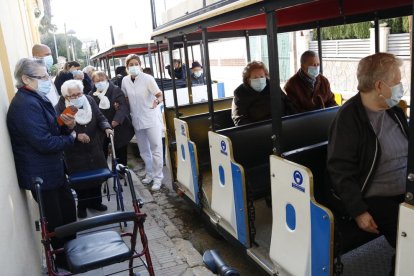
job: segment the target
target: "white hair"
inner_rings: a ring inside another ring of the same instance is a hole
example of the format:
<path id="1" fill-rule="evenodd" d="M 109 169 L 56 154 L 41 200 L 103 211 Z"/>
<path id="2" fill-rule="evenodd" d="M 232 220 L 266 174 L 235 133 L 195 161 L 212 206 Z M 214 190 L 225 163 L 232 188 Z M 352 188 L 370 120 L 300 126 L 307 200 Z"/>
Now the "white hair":
<path id="1" fill-rule="evenodd" d="M 36 69 L 39 67 L 45 67 L 45 66 L 42 60 L 34 58 L 21 58 L 17 63 L 15 67 L 14 75 L 16 82 L 16 88 L 20 88 L 24 86 L 25 86 L 25 84 L 22 79 L 22 75 L 31 76 L 35 75 Z"/>
<path id="2" fill-rule="evenodd" d="M 89 75 L 90 74 L 94 72 L 95 71 L 95 67 L 90 65 L 86 66 L 83 70 L 83 72 Z"/>
<path id="3" fill-rule="evenodd" d="M 78 88 L 83 94 L 84 85 L 83 87 L 82 81 L 78 80 L 69 80 L 65 82 L 64 82 L 62 86 L 61 87 L 61 92 L 63 97 L 68 97 L 69 95 L 69 89 L 73 89 Z"/>

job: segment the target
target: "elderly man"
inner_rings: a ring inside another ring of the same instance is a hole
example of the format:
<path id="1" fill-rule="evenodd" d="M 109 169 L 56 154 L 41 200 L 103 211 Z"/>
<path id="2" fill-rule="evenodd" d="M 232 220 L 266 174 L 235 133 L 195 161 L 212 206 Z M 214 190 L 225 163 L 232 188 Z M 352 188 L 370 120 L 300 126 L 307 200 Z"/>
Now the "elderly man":
<path id="1" fill-rule="evenodd" d="M 187 76 L 186 75 L 186 71 L 187 69 L 185 64 L 182 64 L 181 60 L 179 59 L 173 59 L 173 66 L 174 74 L 176 79 L 181 79 L 185 81 Z M 167 69 L 170 76 L 171 77 L 172 75 L 171 70 L 171 66 L 169 65 L 168 64 L 165 68 Z"/>
<path id="2" fill-rule="evenodd" d="M 289 79 L 284 88 L 288 98 L 291 102 L 295 113 L 299 113 L 333 106 L 337 105 L 334 99 L 334 95 L 331 91 L 329 81 L 319 73 L 320 62 L 316 53 L 312 51 L 307 51 L 302 54 L 300 61 L 301 63 L 301 67 L 297 73 Z"/>
<path id="3" fill-rule="evenodd" d="M 327 167 L 330 178 L 330 184 L 339 201 L 331 206 L 336 211 L 346 215 L 355 220 L 357 226 L 364 231 L 377 234 L 383 234 L 391 246 L 395 248 L 399 205 L 404 200 L 407 165 L 408 147 L 408 126 L 406 118 L 402 110 L 397 106 L 404 93 L 401 78 L 400 68 L 402 61 L 391 54 L 385 53 L 378 53 L 362 59 L 359 63 L 357 71 L 358 87 L 359 92 L 342 106 L 332 124 L 329 137 Z"/>
<path id="4" fill-rule="evenodd" d="M 47 70 L 50 74 L 51 67 L 53 66 L 53 59 L 52 55 L 51 50 L 47 45 L 41 44 L 35 44 L 32 49 L 32 53 L 33 57 L 38 59 L 42 59 L 45 65 Z M 48 93 L 46 97 L 47 97 L 52 104 L 53 106 L 57 104 L 58 100 L 58 94 L 56 88 L 52 82 L 50 93 Z"/>

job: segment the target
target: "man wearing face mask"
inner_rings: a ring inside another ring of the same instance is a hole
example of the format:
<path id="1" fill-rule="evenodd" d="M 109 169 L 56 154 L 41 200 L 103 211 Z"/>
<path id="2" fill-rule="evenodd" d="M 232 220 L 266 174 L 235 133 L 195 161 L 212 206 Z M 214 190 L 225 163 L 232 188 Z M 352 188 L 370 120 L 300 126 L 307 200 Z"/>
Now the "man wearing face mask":
<path id="1" fill-rule="evenodd" d="M 203 73 L 201 64 L 198 62 L 196 61 L 192 63 L 191 72 L 191 80 L 192 86 L 197 86 L 204 85 L 204 75 Z"/>
<path id="2" fill-rule="evenodd" d="M 328 79 L 321 75 L 319 71 L 320 67 L 319 59 L 316 53 L 312 51 L 307 51 L 302 54 L 300 61 L 301 63 L 301 67 L 297 73 L 289 79 L 284 88 L 287 95 L 292 104 L 295 113 L 300 113 L 323 108 L 335 106 L 337 105 L 334 98 L 334 94 L 332 93 Z"/>
<path id="3" fill-rule="evenodd" d="M 397 105 L 404 94 L 402 85 L 400 68 L 402 61 L 391 54 L 385 53 L 378 53 L 362 59 L 359 63 L 357 71 L 358 87 L 359 92 L 342 106 L 332 124 L 329 137 L 327 167 L 330 179 L 329 184 L 336 195 L 330 203 L 332 209 L 338 213 L 347 215 L 355 221 L 355 227 L 366 232 L 384 235 L 391 246 L 395 248 L 398 217 L 398 206 L 403 201 L 406 188 L 406 177 L 408 149 L 408 127 L 407 120 L 403 112 Z"/>
<path id="4" fill-rule="evenodd" d="M 49 74 L 50 74 L 52 66 L 53 66 L 53 59 L 52 54 L 50 49 L 47 45 L 41 44 L 35 44 L 32 48 L 32 53 L 33 57 L 38 59 L 42 59 L 47 70 Z M 46 97 L 47 97 L 52 104 L 53 106 L 57 104 L 59 96 L 57 92 L 56 88 L 54 84 L 52 84 L 51 87 L 50 93 L 48 93 Z M 51 79 L 50 82 L 52 82 Z"/>
<path id="5" fill-rule="evenodd" d="M 253 61 L 245 67 L 242 74 L 243 78 L 243 82 L 234 92 L 234 96 L 232 106 L 232 117 L 233 121 L 236 126 L 242 125 L 271 118 L 270 94 L 269 83 L 269 73 L 263 62 Z M 285 94 L 281 92 L 282 102 L 282 115 L 287 115 L 291 113 L 290 105 Z"/>

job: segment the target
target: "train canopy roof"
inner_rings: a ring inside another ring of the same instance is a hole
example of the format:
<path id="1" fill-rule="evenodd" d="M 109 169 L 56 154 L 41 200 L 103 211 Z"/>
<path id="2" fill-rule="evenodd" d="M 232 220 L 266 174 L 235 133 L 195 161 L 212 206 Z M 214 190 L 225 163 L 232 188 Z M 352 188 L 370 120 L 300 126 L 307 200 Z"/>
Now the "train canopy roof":
<path id="1" fill-rule="evenodd" d="M 152 41 L 151 42 L 135 44 L 126 44 L 116 45 L 95 55 L 91 57 L 91 60 L 101 59 L 104 58 L 121 57 L 126 56 L 130 54 L 147 54 L 149 51 L 154 52 L 157 50 L 156 44 Z"/>
<path id="2" fill-rule="evenodd" d="M 407 15 L 411 14 L 412 10 L 412 0 L 306 0 L 281 0 L 277 1 L 239 1 L 206 13 L 191 17 L 188 19 L 170 25 L 162 26 L 158 29 L 154 30 L 153 37 L 154 41 L 160 41 L 184 35 L 188 35 L 200 33 L 202 28 L 206 28 L 209 33 L 213 34 L 238 31 L 246 31 L 262 30 L 266 29 L 266 10 L 274 10 L 276 13 L 278 27 L 281 32 L 288 31 L 313 28 L 317 26 L 326 26 L 340 24 L 357 22 Z"/>

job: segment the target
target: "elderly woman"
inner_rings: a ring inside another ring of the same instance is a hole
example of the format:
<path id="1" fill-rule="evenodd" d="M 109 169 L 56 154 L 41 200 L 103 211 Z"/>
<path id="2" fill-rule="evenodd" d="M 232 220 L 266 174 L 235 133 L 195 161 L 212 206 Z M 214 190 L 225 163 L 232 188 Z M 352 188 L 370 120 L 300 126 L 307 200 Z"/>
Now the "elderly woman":
<path id="1" fill-rule="evenodd" d="M 76 139 L 73 145 L 65 150 L 65 161 L 68 174 L 79 172 L 88 171 L 108 167 L 102 149 L 102 137 L 104 132 L 108 136 L 113 133 L 110 125 L 105 117 L 100 111 L 98 106 L 93 98 L 83 95 L 83 86 L 81 81 L 77 80 L 68 80 L 62 86 L 62 95 L 58 103 L 55 108 L 58 114 L 62 113 L 66 107 L 73 105 L 77 107 L 78 111 L 75 116 L 76 126 L 74 130 L 76 131 Z M 102 211 L 107 210 L 107 206 L 102 204 L 101 191 L 101 183 L 96 181 L 91 183 L 85 183 L 85 189 L 75 188 L 78 198 L 78 217 L 83 218 L 87 216 L 86 208 Z"/>
<path id="2" fill-rule="evenodd" d="M 52 83 L 42 60 L 23 58 L 16 65 L 15 72 L 16 86 L 18 90 L 10 104 L 7 116 L 7 124 L 11 141 L 19 186 L 24 189 L 30 190 L 36 200 L 35 188 L 32 183 L 32 177 L 41 177 L 43 181 L 41 192 L 45 209 L 45 214 L 48 221 L 48 231 L 53 232 L 56 227 L 76 221 L 75 203 L 71 192 L 66 184 L 64 172 L 63 151 L 73 145 L 75 134 L 73 130 L 75 123 L 74 117 L 70 115 L 60 115 L 64 123 L 62 127 L 58 125 L 56 112 L 46 95 L 50 92 Z M 57 249 L 63 247 L 65 241 L 53 236 L 52 241 L 52 248 Z M 65 254 L 57 254 L 56 265 L 62 268 L 66 266 Z"/>
<path id="3" fill-rule="evenodd" d="M 392 247 L 396 247 L 396 236 L 398 216 L 398 206 L 404 200 L 406 170 L 408 150 L 408 127 L 406 118 L 403 112 L 397 105 L 403 95 L 403 87 L 401 83 L 401 73 L 399 68 L 403 62 L 392 54 L 384 53 L 378 53 L 362 59 L 359 63 L 357 71 L 358 87 L 359 92 L 341 107 L 332 125 L 329 138 L 327 167 L 330 177 L 330 183 L 335 193 L 341 200 L 337 211 L 345 214 L 354 219 L 359 228 L 369 233 L 383 234 Z"/>
<path id="4" fill-rule="evenodd" d="M 234 92 L 234 97 L 232 105 L 232 118 L 235 125 L 237 126 L 268 119 L 271 117 L 270 93 L 269 82 L 269 73 L 263 62 L 254 61 L 246 65 L 243 71 L 243 82 Z M 282 98 L 282 114 L 286 115 L 290 113 L 290 106 L 288 103 L 286 95 L 282 92 L 281 94 Z"/>
<path id="5" fill-rule="evenodd" d="M 159 190 L 162 184 L 163 175 L 162 130 L 162 125 L 158 115 L 159 111 L 158 106 L 162 101 L 162 94 L 156 83 L 154 78 L 150 75 L 146 74 L 141 71 L 141 65 L 140 58 L 136 55 L 129 55 L 126 59 L 126 65 L 128 69 L 129 76 L 123 78 L 122 83 L 122 88 L 129 102 L 132 120 L 141 157 L 144 161 L 146 169 L 146 176 L 142 181 L 143 184 L 150 184 L 153 180 L 152 190 L 155 191 Z"/>
<path id="6" fill-rule="evenodd" d="M 134 129 L 131 122 L 128 105 L 127 105 L 125 96 L 122 90 L 108 81 L 107 75 L 101 71 L 93 72 L 92 78 L 96 90 L 90 93 L 90 94 L 95 100 L 100 110 L 111 124 L 111 125 L 114 130 L 114 144 L 117 158 L 119 159 L 119 163 L 126 165 L 127 163 L 127 147 L 134 134 Z M 104 140 L 103 147 L 105 157 L 108 157 L 108 146 L 111 139 L 107 138 Z"/>
<path id="7" fill-rule="evenodd" d="M 84 87 L 83 90 L 84 93 L 89 93 L 92 89 L 92 82 L 87 73 L 84 73 L 84 72 L 80 70 L 80 64 L 75 61 L 71 61 L 66 63 L 63 70 L 59 72 L 59 73 L 56 77 L 54 82 L 59 95 L 61 95 L 61 88 L 62 84 L 68 80 L 69 80 L 73 79 L 82 81 Z"/>

